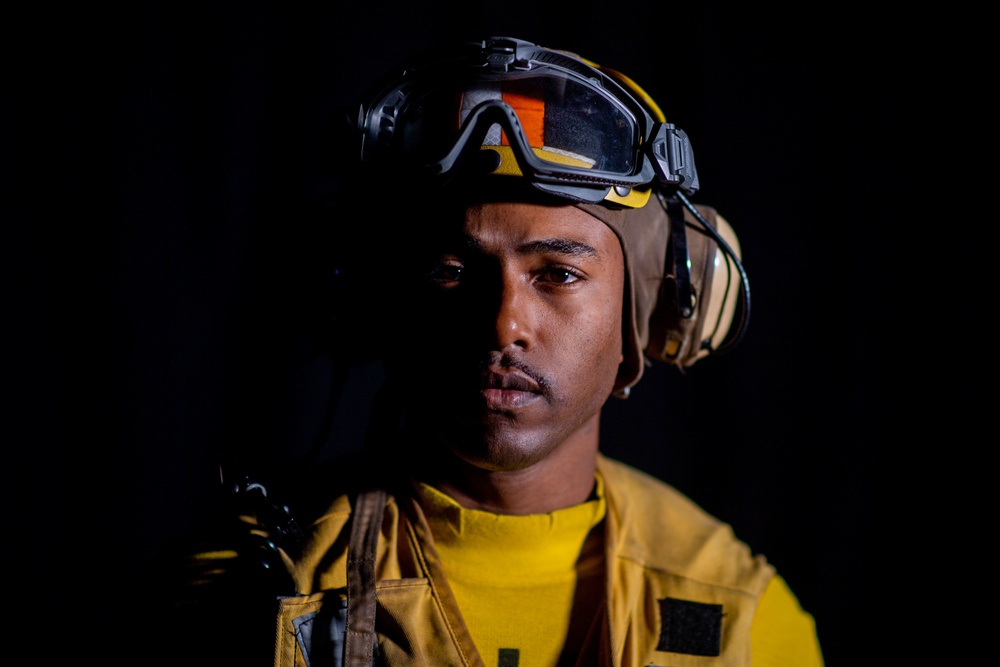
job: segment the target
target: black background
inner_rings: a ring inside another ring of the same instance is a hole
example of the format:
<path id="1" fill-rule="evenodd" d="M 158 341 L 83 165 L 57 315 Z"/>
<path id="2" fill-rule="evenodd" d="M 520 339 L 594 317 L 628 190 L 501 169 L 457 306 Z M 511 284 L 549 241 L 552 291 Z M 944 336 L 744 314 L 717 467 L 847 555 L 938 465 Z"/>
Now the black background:
<path id="1" fill-rule="evenodd" d="M 862 6 L 799 3 L 429 3 L 283 3 L 262 0 L 189 4 L 157 1 L 116 8 L 44 9 L 7 23 L 2 106 L 3 409 L 10 594 L 38 605 L 48 633 L 63 634 L 96 620 L 103 630 L 88 637 L 111 642 L 117 614 L 142 612 L 137 578 L 166 542 L 199 522 L 217 491 L 219 452 L 234 449 L 259 462 L 297 461 L 321 441 L 323 458 L 358 447 L 381 372 L 373 363 L 341 368 L 313 355 L 305 331 L 316 310 L 328 307 L 303 264 L 353 225 L 372 224 L 366 201 L 317 223 L 305 213 L 332 190 L 323 143 L 335 107 L 354 103 L 372 78 L 423 47 L 496 33 L 576 52 L 632 76 L 692 138 L 702 187 L 693 201 L 715 205 L 739 235 L 754 300 L 749 332 L 733 353 L 699 362 L 685 373 L 654 365 L 628 401 L 611 403 L 604 422 L 604 450 L 673 484 L 723 520 L 778 568 L 816 620 L 828 664 L 902 664 L 955 658 L 976 643 L 976 605 L 989 547 L 966 492 L 990 491 L 977 481 L 990 464 L 972 444 L 992 445 L 990 430 L 973 426 L 974 401 L 992 389 L 972 382 L 988 320 L 972 290 L 989 244 L 976 231 L 987 214 L 971 203 L 976 162 L 964 160 L 957 132 L 970 124 L 955 108 L 977 106 L 975 89 L 957 82 L 970 61 L 953 58 L 964 42 L 939 15 L 872 13 Z M 391 183 L 376 208 L 395 207 L 399 225 L 420 224 L 429 214 L 393 200 Z M 328 404 L 337 371 L 347 372 L 347 386 L 326 430 Z M 368 246 L 371 272 L 394 271 Z M 83 654 L 82 644 L 55 642 L 43 648 Z"/>

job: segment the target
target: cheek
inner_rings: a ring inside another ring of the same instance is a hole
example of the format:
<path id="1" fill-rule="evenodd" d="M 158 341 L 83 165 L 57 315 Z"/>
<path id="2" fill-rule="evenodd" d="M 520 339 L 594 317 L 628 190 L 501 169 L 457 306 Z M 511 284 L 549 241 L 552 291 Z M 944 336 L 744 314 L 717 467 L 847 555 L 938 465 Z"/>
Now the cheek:
<path id="1" fill-rule="evenodd" d="M 614 292 L 608 298 L 604 318 L 604 329 L 606 336 L 608 367 L 607 369 L 612 379 L 612 383 L 616 380 L 619 368 L 624 359 L 623 321 L 624 314 L 623 284 L 619 284 Z"/>
<path id="2" fill-rule="evenodd" d="M 575 326 L 570 328 L 571 334 L 556 340 L 556 347 L 564 355 L 572 355 L 572 360 L 566 360 L 569 367 L 575 367 L 581 380 L 598 387 L 611 386 L 617 377 L 618 368 L 623 358 L 622 349 L 622 302 L 612 290 L 600 303 L 600 307 L 591 309 L 581 314 Z"/>
<path id="3" fill-rule="evenodd" d="M 624 275 L 621 279 L 616 281 L 614 286 L 606 295 L 603 314 L 604 327 L 610 344 L 617 362 L 624 360 L 623 350 L 624 284 Z"/>
<path id="4" fill-rule="evenodd" d="M 617 375 L 618 367 L 623 360 L 622 309 L 621 300 L 610 305 L 603 318 L 600 330 L 602 338 L 600 346 L 602 359 L 607 363 L 603 364 L 613 376 Z"/>

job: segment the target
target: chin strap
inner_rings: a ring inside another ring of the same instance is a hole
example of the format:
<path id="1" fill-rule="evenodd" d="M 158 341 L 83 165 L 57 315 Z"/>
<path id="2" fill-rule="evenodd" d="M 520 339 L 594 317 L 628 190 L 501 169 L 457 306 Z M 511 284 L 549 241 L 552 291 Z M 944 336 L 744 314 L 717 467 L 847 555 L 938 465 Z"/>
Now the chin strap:
<path id="1" fill-rule="evenodd" d="M 683 205 L 675 194 L 666 198 L 665 207 L 670 220 L 671 243 L 673 250 L 673 270 L 675 278 L 678 308 L 681 316 L 685 319 L 691 318 L 694 312 L 694 300 L 692 294 L 690 271 L 690 260 L 689 256 Z"/>

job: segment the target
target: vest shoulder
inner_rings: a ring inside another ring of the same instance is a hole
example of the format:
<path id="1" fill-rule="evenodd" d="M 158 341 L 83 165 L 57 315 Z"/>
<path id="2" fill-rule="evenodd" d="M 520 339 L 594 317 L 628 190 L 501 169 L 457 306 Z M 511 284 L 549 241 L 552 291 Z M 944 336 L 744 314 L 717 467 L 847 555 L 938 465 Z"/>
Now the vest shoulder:
<path id="1" fill-rule="evenodd" d="M 754 554 L 748 544 L 737 538 L 731 526 L 708 513 L 691 499 L 667 483 L 629 465 L 606 457 L 600 457 L 598 469 L 604 478 L 609 516 L 613 518 L 616 534 L 612 536 L 618 557 L 633 561 L 647 569 L 706 583 L 741 589 L 754 595 L 760 595 L 775 572 L 763 555 Z"/>

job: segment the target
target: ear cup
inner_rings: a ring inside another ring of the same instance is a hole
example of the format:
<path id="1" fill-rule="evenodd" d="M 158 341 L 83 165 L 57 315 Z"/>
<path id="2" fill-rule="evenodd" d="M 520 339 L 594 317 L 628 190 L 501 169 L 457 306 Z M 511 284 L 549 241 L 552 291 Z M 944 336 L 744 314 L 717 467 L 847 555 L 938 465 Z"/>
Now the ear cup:
<path id="1" fill-rule="evenodd" d="M 708 242 L 714 249 L 713 257 L 709 258 L 712 263 L 711 272 L 711 280 L 706 284 L 701 306 L 705 311 L 704 320 L 698 338 L 702 341 L 709 341 L 710 348 L 717 351 L 721 349 L 731 329 L 739 305 L 741 282 L 740 274 L 733 258 L 723 251 L 715 240 Z M 735 260 L 742 261 L 742 252 L 737 235 L 726 219 L 716 213 L 716 230 L 736 256 Z"/>
<path id="2" fill-rule="evenodd" d="M 684 215 L 691 296 L 691 316 L 685 317 L 678 299 L 678 267 L 668 267 L 661 285 L 656 305 L 649 319 L 649 339 L 645 352 L 648 357 L 682 367 L 687 367 L 723 346 L 736 315 L 742 282 L 738 263 L 741 251 L 734 229 L 712 207 L 697 205 L 696 209 L 703 220 L 697 218 L 685 208 Z M 731 257 L 705 228 L 705 222 L 717 232 L 736 257 Z M 672 247 L 666 254 L 669 261 L 675 254 Z"/>

